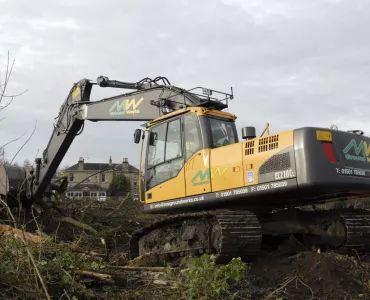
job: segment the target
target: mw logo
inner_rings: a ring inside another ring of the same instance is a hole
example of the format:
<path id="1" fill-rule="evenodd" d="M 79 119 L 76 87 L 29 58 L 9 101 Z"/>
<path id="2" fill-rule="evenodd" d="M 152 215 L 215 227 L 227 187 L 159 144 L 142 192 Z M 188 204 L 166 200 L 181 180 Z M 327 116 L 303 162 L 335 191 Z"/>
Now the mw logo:
<path id="1" fill-rule="evenodd" d="M 128 99 L 124 99 L 121 103 L 119 99 L 110 107 L 109 111 L 111 116 L 119 115 L 132 114 L 139 114 L 141 110 L 137 109 L 141 103 L 144 99 L 145 98 L 142 98 L 137 101 L 134 98 L 130 100 Z"/>
<path id="2" fill-rule="evenodd" d="M 361 161 L 370 162 L 370 145 L 368 145 L 366 141 L 360 141 L 358 145 L 354 139 L 352 139 L 348 145 L 343 149 L 343 153 L 345 154 L 345 158 L 348 160 L 354 160 Z M 350 152 L 351 148 L 353 150 Z"/>
<path id="3" fill-rule="evenodd" d="M 219 167 L 214 168 L 210 168 L 203 171 L 201 170 L 200 169 L 192 179 L 192 185 L 194 186 L 198 185 L 207 184 L 211 181 L 210 180 L 216 176 L 223 176 L 228 169 L 229 167 L 229 165 L 227 165 L 227 166 L 223 168 Z"/>

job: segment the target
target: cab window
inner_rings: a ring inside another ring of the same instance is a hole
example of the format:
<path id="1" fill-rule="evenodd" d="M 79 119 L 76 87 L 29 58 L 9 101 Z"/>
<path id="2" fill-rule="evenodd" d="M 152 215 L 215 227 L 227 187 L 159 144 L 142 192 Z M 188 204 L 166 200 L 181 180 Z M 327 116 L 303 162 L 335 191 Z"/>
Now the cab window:
<path id="1" fill-rule="evenodd" d="M 180 119 L 176 120 L 168 123 L 167 132 L 166 144 L 165 151 L 165 160 L 168 161 L 182 156 L 181 141 L 181 134 Z"/>
<path id="2" fill-rule="evenodd" d="M 222 119 L 212 118 L 208 118 L 209 123 L 210 127 L 211 137 L 212 147 L 215 148 L 228 145 L 231 144 L 236 143 L 235 130 L 235 124 L 232 120 Z"/>
<path id="3" fill-rule="evenodd" d="M 149 146 L 148 151 L 148 166 L 149 168 L 164 162 L 165 154 L 165 141 L 167 128 L 167 124 L 166 123 L 158 126 L 152 129 L 150 136 Z"/>
<path id="4" fill-rule="evenodd" d="M 186 114 L 188 115 L 184 115 L 184 126 L 185 148 L 185 159 L 186 161 L 192 156 L 199 150 L 202 149 L 202 141 L 200 133 L 198 117 L 196 115 L 192 114 Z"/>
<path id="5" fill-rule="evenodd" d="M 148 155 L 148 160 L 146 176 L 147 176 L 146 184 L 147 190 L 157 185 L 174 177 L 176 177 L 183 166 L 182 142 L 181 131 L 181 122 L 179 117 L 178 119 L 165 123 L 159 125 L 153 128 L 149 136 Z"/>

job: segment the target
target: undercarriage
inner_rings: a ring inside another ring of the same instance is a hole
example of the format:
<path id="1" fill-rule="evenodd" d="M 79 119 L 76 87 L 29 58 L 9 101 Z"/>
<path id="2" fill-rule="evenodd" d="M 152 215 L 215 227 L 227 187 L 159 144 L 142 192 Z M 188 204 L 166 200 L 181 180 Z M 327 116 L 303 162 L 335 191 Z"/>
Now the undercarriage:
<path id="1" fill-rule="evenodd" d="M 141 257 L 148 257 L 157 260 L 175 263 L 185 256 L 199 256 L 205 253 L 214 254 L 218 263 L 226 263 L 234 257 L 240 257 L 245 261 L 251 261 L 257 257 L 263 249 L 270 249 L 275 248 L 288 239 L 294 238 L 301 245 L 309 249 L 332 250 L 347 253 L 363 253 L 370 250 L 370 212 L 362 209 L 345 208 L 319 211 L 296 209 L 283 210 L 266 214 L 248 211 L 226 210 L 221 210 L 175 215 L 149 225 L 133 233 L 130 245 L 130 258 Z"/>

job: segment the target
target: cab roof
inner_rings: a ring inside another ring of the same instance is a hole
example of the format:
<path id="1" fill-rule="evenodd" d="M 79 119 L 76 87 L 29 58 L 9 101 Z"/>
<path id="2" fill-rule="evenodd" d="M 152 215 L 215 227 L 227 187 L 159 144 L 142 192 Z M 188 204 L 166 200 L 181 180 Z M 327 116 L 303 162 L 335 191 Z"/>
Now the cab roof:
<path id="1" fill-rule="evenodd" d="M 171 112 L 146 123 L 146 127 L 151 127 L 164 121 L 185 113 L 191 112 L 197 114 L 198 116 L 211 115 L 218 117 L 234 120 L 238 117 L 237 116 L 233 114 L 226 112 L 218 110 L 201 107 L 196 106 L 198 107 L 188 107 Z"/>

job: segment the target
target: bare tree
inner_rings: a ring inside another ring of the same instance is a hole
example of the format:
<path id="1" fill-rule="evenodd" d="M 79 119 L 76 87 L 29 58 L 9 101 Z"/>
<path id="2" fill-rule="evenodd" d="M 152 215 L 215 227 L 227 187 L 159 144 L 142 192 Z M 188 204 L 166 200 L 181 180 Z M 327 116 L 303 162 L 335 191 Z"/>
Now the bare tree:
<path id="1" fill-rule="evenodd" d="M 10 105 L 15 97 L 17 97 L 25 93 L 26 91 L 23 92 L 19 94 L 7 94 L 7 88 L 9 84 L 10 80 L 12 74 L 15 61 L 15 59 L 14 58 L 11 62 L 10 59 L 10 54 L 8 50 L 6 67 L 5 68 L 5 74 L 4 79 L 2 75 L 3 71 L 4 70 L 0 69 L 0 113 Z"/>
<path id="2" fill-rule="evenodd" d="M 8 50 L 7 57 L 5 67 L 0 66 L 0 123 L 4 118 L 4 110 L 9 107 L 15 98 L 22 95 L 27 91 L 17 94 L 9 92 L 10 86 L 10 79 L 11 79 L 15 62 L 15 59 L 10 60 L 10 54 Z M 25 132 L 19 136 L 15 138 L 5 141 L 4 140 L 0 141 L 0 165 L 5 166 L 5 173 L 8 173 L 7 169 L 12 165 L 15 166 L 19 166 L 19 163 L 15 161 L 16 157 L 18 154 L 28 142 L 33 135 L 36 128 L 36 126 L 31 134 L 26 140 L 10 158 L 7 148 L 8 145 L 17 141 L 21 139 L 28 132 Z M 2 193 L 0 197 L 8 204 L 9 194 L 12 202 L 16 201 L 19 205 L 20 201 L 20 195 L 23 193 L 25 185 L 25 181 L 22 183 L 12 184 L 3 178 L 0 181 Z M 10 186 L 4 186 L 8 184 Z"/>
<path id="3" fill-rule="evenodd" d="M 17 94 L 8 93 L 9 84 L 12 75 L 15 62 L 15 59 L 10 60 L 10 54 L 8 50 L 6 64 L 4 68 L 0 68 L 0 123 L 3 119 L 2 114 L 7 107 L 9 107 L 12 102 L 15 98 L 20 96 L 24 94 L 27 90 Z M 8 163 L 12 164 L 16 156 L 23 147 L 24 145 L 19 149 L 10 162 L 5 159 L 5 147 L 10 144 L 17 141 L 23 137 L 26 133 L 25 131 L 23 134 L 16 138 L 3 144 L 0 144 L 0 164 Z M 26 143 L 31 138 L 29 137 Z M 32 135 L 35 132 L 33 131 Z"/>
<path id="4" fill-rule="evenodd" d="M 11 104 L 11 103 L 14 98 L 14 97 L 7 95 L 6 96 L 6 92 L 10 79 L 12 73 L 15 60 L 14 61 L 14 58 L 12 63 L 10 63 L 10 56 L 8 51 L 8 57 L 6 66 L 5 71 L 5 77 L 3 81 L 2 76 L 2 71 L 0 68 L 0 113 Z M 7 100 L 9 101 L 5 101 L 5 99 Z"/>

